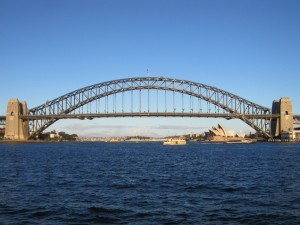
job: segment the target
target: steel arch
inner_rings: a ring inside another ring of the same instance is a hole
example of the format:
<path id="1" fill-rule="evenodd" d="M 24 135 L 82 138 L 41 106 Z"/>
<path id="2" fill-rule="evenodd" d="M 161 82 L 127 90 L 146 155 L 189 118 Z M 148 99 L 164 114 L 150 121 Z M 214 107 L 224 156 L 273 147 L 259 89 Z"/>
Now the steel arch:
<path id="1" fill-rule="evenodd" d="M 119 79 L 95 84 L 71 92 L 61 96 L 29 110 L 29 116 L 56 115 L 63 115 L 68 114 L 81 107 L 98 99 L 111 95 L 123 92 L 138 90 L 151 89 L 177 92 L 198 98 L 210 103 L 222 109 L 231 114 L 239 114 L 246 115 L 250 114 L 265 115 L 270 115 L 270 109 L 247 100 L 231 93 L 215 87 L 196 82 L 186 80 L 171 78 L 161 76 L 159 77 L 138 77 Z M 270 119 L 263 119 L 240 117 L 240 119 L 256 130 L 261 132 L 266 137 L 270 137 Z M 30 138 L 41 132 L 58 120 L 60 120 L 57 117 L 53 118 L 48 118 L 32 120 L 30 124 Z"/>

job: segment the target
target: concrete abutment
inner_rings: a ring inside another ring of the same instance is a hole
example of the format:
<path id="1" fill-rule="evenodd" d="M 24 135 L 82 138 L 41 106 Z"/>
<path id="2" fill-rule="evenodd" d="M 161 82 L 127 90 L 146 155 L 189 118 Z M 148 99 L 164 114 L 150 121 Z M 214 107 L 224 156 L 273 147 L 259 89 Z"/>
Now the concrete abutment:
<path id="1" fill-rule="evenodd" d="M 5 136 L 3 137 L 6 139 L 14 140 L 18 140 L 22 141 L 27 139 L 29 135 L 29 126 L 28 121 L 21 119 L 20 116 L 28 114 L 28 110 L 26 101 L 21 101 L 21 103 L 18 99 L 14 98 L 13 99 L 9 99 L 7 107 L 6 116 Z"/>
<path id="2" fill-rule="evenodd" d="M 285 136 L 290 133 L 293 132 L 294 128 L 294 120 L 293 116 L 292 103 L 289 97 L 284 97 L 279 100 L 274 100 L 272 106 L 272 114 L 279 114 L 280 116 L 279 118 L 273 119 L 271 121 L 271 134 L 273 138 L 276 138 L 285 139 Z"/>

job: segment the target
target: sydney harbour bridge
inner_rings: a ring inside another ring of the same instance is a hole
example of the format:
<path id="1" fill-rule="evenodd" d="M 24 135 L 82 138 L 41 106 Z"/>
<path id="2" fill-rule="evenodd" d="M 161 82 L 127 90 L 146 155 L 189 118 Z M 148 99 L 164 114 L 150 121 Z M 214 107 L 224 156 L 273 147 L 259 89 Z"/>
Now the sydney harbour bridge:
<path id="1" fill-rule="evenodd" d="M 10 99 L 8 103 L 6 115 L 0 116 L 0 123 L 6 125 L 5 134 L 6 139 L 23 140 L 34 139 L 47 128 L 60 119 L 90 119 L 108 117 L 197 117 L 235 119 L 239 119 L 243 121 L 266 138 L 273 138 L 280 137 L 282 132 L 287 132 L 293 129 L 293 125 L 295 121 L 300 120 L 300 115 L 293 115 L 291 102 L 288 97 L 273 101 L 272 108 L 265 107 L 218 88 L 200 83 L 186 80 L 170 78 L 169 77 L 137 77 L 120 79 L 98 83 L 68 93 L 52 100 L 48 100 L 39 106 L 27 110 L 27 102 L 16 99 Z"/>

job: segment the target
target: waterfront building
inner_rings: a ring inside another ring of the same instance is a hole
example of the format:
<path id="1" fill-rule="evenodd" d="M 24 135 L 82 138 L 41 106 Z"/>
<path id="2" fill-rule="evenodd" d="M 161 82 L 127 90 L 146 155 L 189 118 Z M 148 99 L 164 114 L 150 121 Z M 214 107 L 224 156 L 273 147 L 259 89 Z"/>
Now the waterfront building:
<path id="1" fill-rule="evenodd" d="M 281 140 L 284 141 L 300 141 L 300 130 L 292 130 L 294 131 L 290 131 L 282 132 L 281 135 Z"/>
<path id="2" fill-rule="evenodd" d="M 213 128 L 208 130 L 210 131 L 206 132 L 205 131 L 205 135 L 204 139 L 208 141 L 226 141 L 234 139 L 236 140 L 239 139 L 243 139 L 244 137 L 244 135 L 238 135 L 233 131 L 229 131 L 225 129 L 222 125 L 219 124 L 215 127 L 211 127 Z"/>

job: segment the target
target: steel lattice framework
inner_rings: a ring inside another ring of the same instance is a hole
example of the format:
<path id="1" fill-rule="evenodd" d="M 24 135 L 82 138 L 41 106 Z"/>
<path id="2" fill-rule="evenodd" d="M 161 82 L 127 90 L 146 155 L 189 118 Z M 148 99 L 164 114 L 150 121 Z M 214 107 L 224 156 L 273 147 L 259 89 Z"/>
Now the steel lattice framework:
<path id="1" fill-rule="evenodd" d="M 134 77 L 109 81 L 96 84 L 73 91 L 29 110 L 29 115 L 22 118 L 29 120 L 30 138 L 32 138 L 44 130 L 58 120 L 64 118 L 81 118 L 108 117 L 157 116 L 210 117 L 239 118 L 257 131 L 261 132 L 266 137 L 270 137 L 270 121 L 272 117 L 270 113 L 270 109 L 259 105 L 231 93 L 212 86 L 186 80 L 163 77 Z M 181 110 L 175 107 L 181 102 Z M 184 106 L 189 103 L 188 111 Z M 172 107 L 166 107 L 171 102 Z M 151 103 L 156 102 L 155 107 Z M 202 101 L 206 104 L 204 108 Z M 125 97 L 126 92 L 129 96 Z M 137 96 L 137 100 L 133 100 Z"/>

